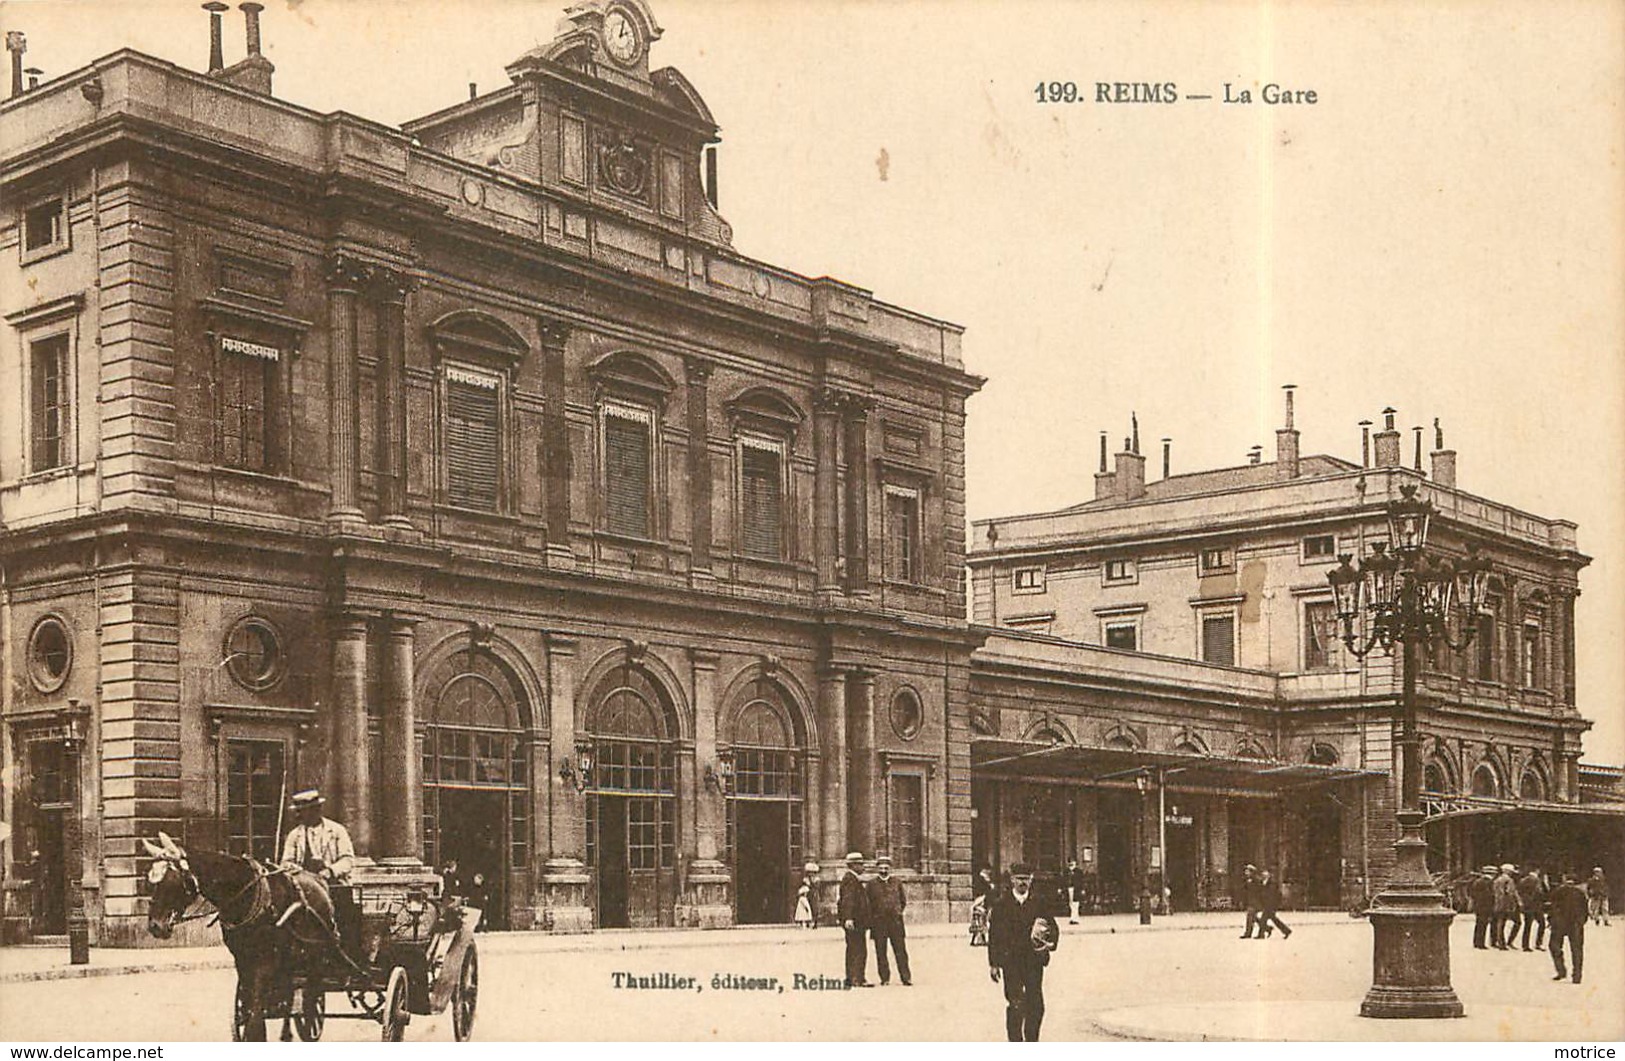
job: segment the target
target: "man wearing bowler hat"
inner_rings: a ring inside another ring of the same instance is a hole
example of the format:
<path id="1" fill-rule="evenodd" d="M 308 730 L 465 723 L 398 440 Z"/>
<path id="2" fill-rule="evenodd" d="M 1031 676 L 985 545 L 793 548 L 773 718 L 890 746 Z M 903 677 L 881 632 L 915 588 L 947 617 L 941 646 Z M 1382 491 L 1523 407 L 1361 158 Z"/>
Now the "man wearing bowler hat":
<path id="1" fill-rule="evenodd" d="M 1007 1004 L 1006 1017 L 1007 1038 L 1011 1041 L 1038 1041 L 1044 1010 L 1042 987 L 1044 969 L 1058 943 L 1059 930 L 1055 920 L 1033 888 L 1033 870 L 1025 863 L 1016 863 L 1010 870 L 1011 885 L 995 900 L 990 917 L 988 951 L 991 979 L 996 983 L 1002 981 Z"/>
<path id="2" fill-rule="evenodd" d="M 300 867 L 318 877 L 326 884 L 349 885 L 353 869 L 355 854 L 351 839 L 344 825 L 324 816 L 322 808 L 326 801 L 315 788 L 296 793 L 291 797 L 290 808 L 297 816 L 297 823 L 285 839 L 281 861 Z"/>
<path id="3" fill-rule="evenodd" d="M 867 890 L 861 875 L 865 858 L 860 852 L 850 852 L 845 859 L 846 869 L 839 883 L 838 898 L 838 916 L 845 933 L 845 982 L 847 987 L 873 987 L 866 978 L 867 958 L 866 933 L 870 923 L 870 912 Z"/>

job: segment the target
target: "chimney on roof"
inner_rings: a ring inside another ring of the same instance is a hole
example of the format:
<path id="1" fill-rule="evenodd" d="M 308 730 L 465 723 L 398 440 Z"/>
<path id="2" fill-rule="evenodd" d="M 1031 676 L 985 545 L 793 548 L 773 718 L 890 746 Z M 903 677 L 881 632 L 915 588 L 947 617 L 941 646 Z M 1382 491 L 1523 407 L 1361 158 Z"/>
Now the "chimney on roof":
<path id="1" fill-rule="evenodd" d="M 1456 487 L 1456 451 L 1444 449 L 1444 438 L 1439 419 L 1435 418 L 1433 422 L 1435 436 L 1434 449 L 1431 454 L 1432 478 L 1437 485 L 1452 488 Z"/>
<path id="2" fill-rule="evenodd" d="M 1105 500 L 1114 499 L 1116 495 L 1116 475 L 1108 470 L 1108 448 L 1107 433 L 1103 430 L 1100 434 L 1099 447 L 1099 469 L 1095 476 L 1095 500 Z"/>
<path id="3" fill-rule="evenodd" d="M 10 54 L 11 76 L 10 98 L 15 98 L 23 94 L 23 54 L 27 51 L 26 36 L 22 31 L 7 31 L 5 35 L 5 47 Z"/>
<path id="4" fill-rule="evenodd" d="M 30 67 L 25 72 L 28 76 L 28 91 L 36 90 L 39 86 L 41 78 L 44 72 L 41 68 L 35 67 Z"/>
<path id="5" fill-rule="evenodd" d="M 1171 438 L 1164 437 L 1161 441 L 1163 446 L 1162 463 L 1162 478 L 1166 479 L 1170 477 L 1171 462 Z"/>
<path id="6" fill-rule="evenodd" d="M 218 73 L 224 69 L 223 54 L 223 29 L 222 14 L 228 9 L 228 5 L 220 0 L 209 0 L 201 6 L 210 14 L 210 47 L 208 73 Z"/>
<path id="7" fill-rule="evenodd" d="M 1254 445 L 1249 449 L 1248 456 L 1250 465 L 1260 465 L 1262 456 L 1262 445 Z"/>
<path id="8" fill-rule="evenodd" d="M 1413 425 L 1414 439 L 1414 461 L 1413 466 L 1415 471 L 1419 473 L 1423 473 L 1422 455 L 1423 429 L 1421 425 Z"/>
<path id="9" fill-rule="evenodd" d="M 259 56 L 261 52 L 261 37 L 259 15 L 263 8 L 263 4 L 252 2 L 239 3 L 239 9 L 245 13 L 246 33 L 246 48 L 248 56 Z"/>
<path id="10" fill-rule="evenodd" d="M 1362 420 L 1357 423 L 1361 430 L 1361 468 L 1370 466 L 1370 429 L 1373 423 L 1368 420 Z"/>
<path id="11" fill-rule="evenodd" d="M 1401 466 L 1401 436 L 1395 425 L 1396 410 L 1390 406 L 1383 410 L 1384 428 L 1373 436 L 1375 451 L 1375 466 L 1381 468 L 1396 468 Z"/>
<path id="12" fill-rule="evenodd" d="M 1145 495 L 1145 457 L 1139 453 L 1137 417 L 1131 414 L 1132 427 L 1130 436 L 1126 438 L 1123 451 L 1116 455 L 1115 470 L 1115 485 L 1118 498 L 1125 501 L 1137 500 Z"/>
<path id="13" fill-rule="evenodd" d="M 1285 394 L 1285 427 L 1276 431 L 1277 451 L 1275 468 L 1277 479 L 1293 479 L 1298 477 L 1300 473 L 1299 433 L 1294 426 L 1294 397 L 1295 385 L 1288 384 L 1283 387 Z"/>
<path id="14" fill-rule="evenodd" d="M 235 86 L 260 95 L 271 95 L 274 65 L 262 54 L 260 20 L 263 4 L 251 1 L 238 4 L 245 17 L 247 55 L 243 60 L 217 73 L 222 79 Z"/>

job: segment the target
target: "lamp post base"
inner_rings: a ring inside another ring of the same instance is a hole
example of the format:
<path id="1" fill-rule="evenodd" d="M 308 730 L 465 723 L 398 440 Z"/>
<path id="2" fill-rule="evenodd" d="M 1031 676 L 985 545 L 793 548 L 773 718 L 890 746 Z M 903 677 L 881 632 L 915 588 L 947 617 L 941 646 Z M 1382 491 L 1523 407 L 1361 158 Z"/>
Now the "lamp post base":
<path id="1" fill-rule="evenodd" d="M 1401 836 L 1395 846 L 1397 861 L 1395 879 L 1376 899 L 1368 915 L 1373 927 L 1373 983 L 1361 1007 L 1362 1016 L 1387 1019 L 1418 1019 L 1463 1017 L 1465 1010 L 1451 987 L 1449 929 L 1455 916 L 1425 870 L 1426 843 L 1421 834 L 1422 813 L 1416 811 L 1400 811 Z"/>

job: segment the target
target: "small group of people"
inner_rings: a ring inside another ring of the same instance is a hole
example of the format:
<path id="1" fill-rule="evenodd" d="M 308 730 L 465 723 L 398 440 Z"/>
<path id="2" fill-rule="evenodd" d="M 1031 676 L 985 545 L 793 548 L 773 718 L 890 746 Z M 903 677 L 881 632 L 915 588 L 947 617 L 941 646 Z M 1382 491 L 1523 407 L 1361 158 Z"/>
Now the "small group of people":
<path id="1" fill-rule="evenodd" d="M 1485 865 L 1467 885 L 1474 916 L 1474 949 L 1531 950 L 1549 949 L 1557 981 L 1572 977 L 1574 984 L 1582 983 L 1585 927 L 1588 920 L 1608 922 L 1607 880 L 1601 867 L 1594 868 L 1591 876 L 1583 884 L 1576 873 L 1564 872 L 1554 887 L 1539 867 L 1509 864 Z"/>
<path id="2" fill-rule="evenodd" d="M 895 959 L 901 985 L 912 986 L 912 975 L 907 947 L 904 918 L 906 895 L 900 880 L 892 876 L 892 859 L 883 854 L 876 858 L 874 875 L 865 877 L 866 859 L 860 851 L 846 855 L 845 868 L 838 887 L 837 915 L 845 933 L 845 984 L 852 988 L 876 986 L 867 977 L 867 937 L 873 940 L 879 984 L 889 985 L 892 971 L 887 949 Z"/>
<path id="3" fill-rule="evenodd" d="M 1279 917 L 1282 895 L 1280 882 L 1268 868 L 1261 870 L 1254 864 L 1247 864 L 1243 870 L 1242 895 L 1246 916 L 1244 931 L 1240 938 L 1266 939 L 1278 928 L 1283 939 L 1289 938 L 1293 931 Z"/>

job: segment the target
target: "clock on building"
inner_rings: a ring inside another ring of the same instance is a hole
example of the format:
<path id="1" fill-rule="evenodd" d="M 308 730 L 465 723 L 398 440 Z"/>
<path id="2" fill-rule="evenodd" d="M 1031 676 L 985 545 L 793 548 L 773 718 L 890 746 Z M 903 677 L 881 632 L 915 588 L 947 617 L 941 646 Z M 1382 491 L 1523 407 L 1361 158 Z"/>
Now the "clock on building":
<path id="1" fill-rule="evenodd" d="M 640 57 L 643 47 L 643 41 L 636 20 L 621 8 L 612 8 L 605 17 L 603 23 L 603 37 L 606 49 L 611 57 L 622 65 L 631 65 Z"/>

